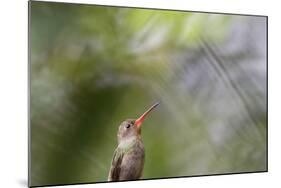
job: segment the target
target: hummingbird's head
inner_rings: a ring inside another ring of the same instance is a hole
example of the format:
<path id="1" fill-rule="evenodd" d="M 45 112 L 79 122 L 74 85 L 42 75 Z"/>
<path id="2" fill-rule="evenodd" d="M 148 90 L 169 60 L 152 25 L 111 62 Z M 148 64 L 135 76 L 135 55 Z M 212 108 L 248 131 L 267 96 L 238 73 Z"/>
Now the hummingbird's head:
<path id="1" fill-rule="evenodd" d="M 133 138 L 140 138 L 141 132 L 141 126 L 145 118 L 155 107 L 159 105 L 159 103 L 156 103 L 151 107 L 142 115 L 137 119 L 128 119 L 121 123 L 120 127 L 119 125 L 118 136 L 117 134 L 118 139 L 118 143 L 119 143 L 123 140 L 125 140 Z"/>
<path id="2" fill-rule="evenodd" d="M 123 140 L 127 140 L 127 139 L 136 137 L 136 138 L 140 136 L 140 128 L 135 125 L 135 121 L 137 120 L 132 119 L 128 119 L 124 121 L 123 121 L 119 127 L 118 132 L 118 136 L 117 134 L 118 139 L 118 143 L 119 143 Z"/>

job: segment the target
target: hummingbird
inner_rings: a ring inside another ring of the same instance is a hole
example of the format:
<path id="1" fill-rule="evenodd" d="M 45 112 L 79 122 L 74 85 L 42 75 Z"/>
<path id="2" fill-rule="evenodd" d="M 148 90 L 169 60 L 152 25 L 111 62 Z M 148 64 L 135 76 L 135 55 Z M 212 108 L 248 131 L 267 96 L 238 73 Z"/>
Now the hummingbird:
<path id="1" fill-rule="evenodd" d="M 112 161 L 111 166 L 108 177 L 108 181 L 134 180 L 139 179 L 142 175 L 144 164 L 145 153 L 144 146 L 141 136 L 141 128 L 142 124 L 146 117 L 153 109 L 159 105 L 159 103 L 157 103 L 152 106 L 137 119 L 128 119 L 122 122 L 118 129 L 117 137 L 118 145 L 114 152 Z"/>

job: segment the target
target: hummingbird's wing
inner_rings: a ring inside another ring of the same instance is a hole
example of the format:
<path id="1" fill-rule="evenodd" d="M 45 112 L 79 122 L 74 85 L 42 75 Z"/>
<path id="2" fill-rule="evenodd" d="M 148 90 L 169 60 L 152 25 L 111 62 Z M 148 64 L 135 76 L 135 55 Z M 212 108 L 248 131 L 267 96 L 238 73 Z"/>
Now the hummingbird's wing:
<path id="1" fill-rule="evenodd" d="M 124 153 L 124 151 L 118 147 L 117 147 L 114 153 L 111 166 L 108 178 L 108 181 L 118 181 L 119 179 L 119 177 L 121 169 L 121 164 L 123 159 Z"/>

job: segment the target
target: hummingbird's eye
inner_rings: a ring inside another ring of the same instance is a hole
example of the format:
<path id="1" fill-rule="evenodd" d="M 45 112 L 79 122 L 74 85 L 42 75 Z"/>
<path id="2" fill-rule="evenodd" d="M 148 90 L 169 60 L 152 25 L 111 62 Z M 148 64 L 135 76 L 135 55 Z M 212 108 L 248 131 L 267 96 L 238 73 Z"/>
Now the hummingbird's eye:
<path id="1" fill-rule="evenodd" d="M 126 128 L 130 128 L 131 124 L 127 124 L 126 127 Z"/>

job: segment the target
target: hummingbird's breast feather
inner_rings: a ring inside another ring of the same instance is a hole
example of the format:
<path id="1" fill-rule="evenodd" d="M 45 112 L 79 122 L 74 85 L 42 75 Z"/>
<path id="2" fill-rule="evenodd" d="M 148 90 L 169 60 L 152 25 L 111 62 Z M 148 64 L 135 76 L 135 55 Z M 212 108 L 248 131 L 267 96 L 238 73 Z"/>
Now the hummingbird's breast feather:
<path id="1" fill-rule="evenodd" d="M 126 180 L 139 179 L 142 175 L 143 168 L 144 164 L 145 153 L 144 150 L 144 146 L 141 140 L 135 140 L 130 146 L 126 148 L 121 165 L 121 169 L 120 173 L 119 180 Z"/>
<path id="2" fill-rule="evenodd" d="M 131 139 L 123 140 L 122 140 L 121 144 L 120 142 L 114 153 L 112 164 L 109 175 L 108 180 L 110 181 L 131 180 L 139 179 L 142 175 L 143 168 L 144 164 L 144 160 L 145 156 L 144 147 L 142 140 L 138 138 L 133 138 L 135 139 Z"/>

